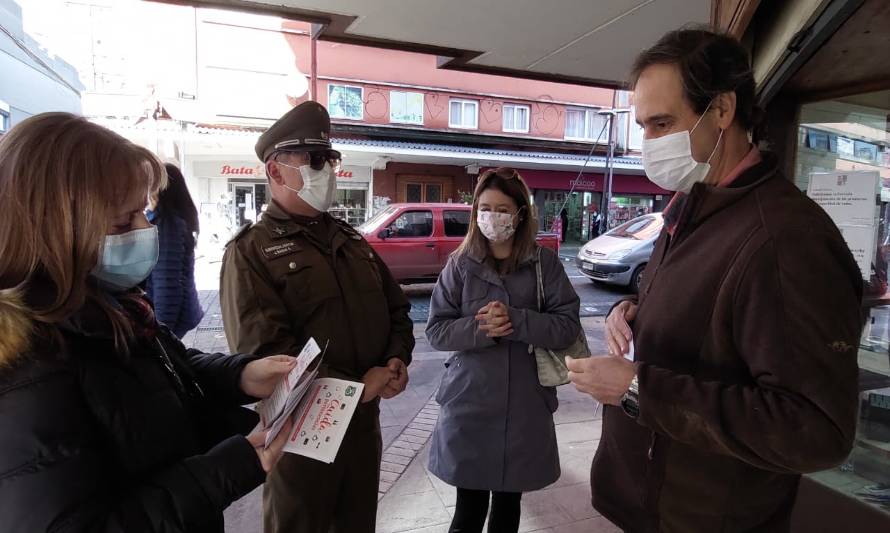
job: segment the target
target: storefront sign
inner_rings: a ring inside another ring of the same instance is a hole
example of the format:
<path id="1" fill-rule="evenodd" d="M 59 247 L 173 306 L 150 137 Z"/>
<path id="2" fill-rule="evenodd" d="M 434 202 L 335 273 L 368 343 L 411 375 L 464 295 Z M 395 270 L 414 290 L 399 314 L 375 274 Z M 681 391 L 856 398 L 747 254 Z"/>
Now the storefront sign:
<path id="1" fill-rule="evenodd" d="M 369 167 L 355 166 L 342 166 L 337 175 L 337 185 L 338 189 L 368 190 L 371 179 L 371 171 Z"/>
<path id="2" fill-rule="evenodd" d="M 877 224 L 881 181 L 879 173 L 875 171 L 854 171 L 850 172 L 815 173 L 810 174 L 807 195 L 823 208 L 839 228 L 856 260 L 864 279 L 869 281 L 877 243 Z"/>
<path id="3" fill-rule="evenodd" d="M 238 166 L 223 165 L 220 171 L 220 176 L 246 176 L 244 175 L 255 176 L 260 174 L 264 174 L 262 166 L 258 165 L 254 167 Z"/>
<path id="4" fill-rule="evenodd" d="M 258 161 L 240 160 L 212 160 L 210 161 L 194 161 L 193 168 L 195 177 L 204 178 L 235 178 L 266 179 L 265 166 Z"/>
<path id="5" fill-rule="evenodd" d="M 581 192 L 602 192 L 604 188 L 605 177 L 601 174 L 585 173 L 579 178 L 577 172 L 557 171 L 533 169 L 520 169 L 519 172 L 530 188 L 534 189 L 564 191 L 575 190 Z M 613 178 L 612 187 L 613 194 L 654 194 L 668 195 L 673 194 L 657 186 L 650 181 L 643 175 L 614 174 Z"/>
<path id="6" fill-rule="evenodd" d="M 577 190 L 596 190 L 597 188 L 596 180 L 592 178 L 581 177 L 570 181 L 570 184 Z"/>

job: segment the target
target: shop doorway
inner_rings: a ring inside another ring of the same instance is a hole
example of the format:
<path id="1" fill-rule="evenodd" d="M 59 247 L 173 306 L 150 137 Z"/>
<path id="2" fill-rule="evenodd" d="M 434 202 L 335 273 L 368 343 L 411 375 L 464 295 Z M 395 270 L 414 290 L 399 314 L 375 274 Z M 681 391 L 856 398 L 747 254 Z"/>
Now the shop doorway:
<path id="1" fill-rule="evenodd" d="M 232 201 L 232 209 L 234 224 L 236 229 L 249 222 L 254 223 L 258 221 L 268 202 L 267 187 L 266 182 L 258 183 L 231 182 L 230 185 L 230 190 Z"/>
<path id="2" fill-rule="evenodd" d="M 595 231 L 591 230 L 592 211 L 600 205 L 601 193 L 576 191 L 571 193 L 565 191 L 537 190 L 534 195 L 534 201 L 538 208 L 540 230 L 549 232 L 556 231 L 560 226 L 564 226 L 565 238 L 564 242 L 568 244 L 583 244 L 595 236 Z M 562 208 L 566 211 L 565 216 L 561 216 Z"/>
<path id="3" fill-rule="evenodd" d="M 610 230 L 635 218 L 655 212 L 655 197 L 651 195 L 620 195 L 622 196 L 612 196 L 609 208 L 609 216 L 608 225 Z"/>
<path id="4" fill-rule="evenodd" d="M 337 188 L 332 206 L 329 210 L 330 214 L 347 222 L 353 226 L 359 226 L 367 220 L 367 188 Z"/>
<path id="5" fill-rule="evenodd" d="M 402 203 L 435 203 L 446 202 L 452 198 L 452 188 L 453 190 L 452 178 L 448 177 L 414 176 L 399 176 L 397 179 L 398 201 Z"/>

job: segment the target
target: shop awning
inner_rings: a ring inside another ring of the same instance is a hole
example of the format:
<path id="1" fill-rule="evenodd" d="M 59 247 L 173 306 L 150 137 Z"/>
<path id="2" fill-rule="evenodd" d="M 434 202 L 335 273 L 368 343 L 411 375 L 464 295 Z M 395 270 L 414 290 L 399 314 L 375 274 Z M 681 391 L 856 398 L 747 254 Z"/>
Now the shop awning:
<path id="1" fill-rule="evenodd" d="M 622 86 L 636 53 L 656 42 L 666 32 L 694 23 L 710 23 L 713 5 L 711 0 L 562 0 L 558 2 L 505 0 L 436 2 L 345 0 L 155 0 L 175 4 L 236 9 L 313 22 L 320 40 L 425 53 L 439 56 L 440 68 L 608 87 Z"/>
<path id="2" fill-rule="evenodd" d="M 501 166 L 509 166 L 524 169 L 542 169 L 572 171 L 581 171 L 587 155 L 552 152 L 508 150 L 488 147 L 474 147 L 455 145 L 377 140 L 355 139 L 332 139 L 334 148 L 344 153 L 344 164 L 378 164 L 390 161 L 484 167 Z M 620 174 L 643 175 L 641 159 L 634 157 L 616 157 L 614 164 L 615 172 Z M 586 169 L 595 172 L 603 172 L 606 167 L 606 158 L 600 155 L 593 155 L 587 164 Z"/>

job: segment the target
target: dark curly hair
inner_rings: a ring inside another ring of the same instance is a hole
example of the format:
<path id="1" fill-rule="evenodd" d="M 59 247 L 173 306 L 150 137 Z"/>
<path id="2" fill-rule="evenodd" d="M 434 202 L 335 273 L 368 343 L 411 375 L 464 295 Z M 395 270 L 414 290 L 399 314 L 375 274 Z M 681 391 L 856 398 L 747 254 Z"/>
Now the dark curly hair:
<path id="1" fill-rule="evenodd" d="M 736 92 L 736 119 L 745 130 L 753 131 L 761 124 L 763 113 L 756 102 L 755 83 L 749 54 L 739 41 L 730 36 L 701 28 L 688 28 L 673 31 L 665 35 L 653 46 L 639 54 L 633 66 L 629 81 L 631 87 L 635 86 L 643 70 L 655 64 L 672 64 L 678 67 L 682 80 L 684 95 L 696 113 L 702 114 L 715 96 L 727 92 Z"/>

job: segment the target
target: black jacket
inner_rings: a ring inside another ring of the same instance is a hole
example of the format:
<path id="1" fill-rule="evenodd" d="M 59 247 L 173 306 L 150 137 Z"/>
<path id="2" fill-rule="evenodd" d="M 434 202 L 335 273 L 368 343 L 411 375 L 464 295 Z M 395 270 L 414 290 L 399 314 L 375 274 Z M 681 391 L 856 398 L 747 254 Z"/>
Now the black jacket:
<path id="1" fill-rule="evenodd" d="M 30 326 L 21 304 L 7 291 L 0 291 L 0 408 L 0 532 L 80 531 L 101 532 L 223 532 L 223 509 L 265 481 L 265 474 L 250 442 L 236 433 L 249 431 L 255 422 L 254 414 L 236 405 L 253 401 L 239 392 L 240 373 L 251 357 L 201 353 L 186 349 L 170 331 L 163 327 L 155 340 L 134 344 L 128 357 L 118 353 L 108 335 L 88 333 L 78 325 L 58 329 L 64 344 L 52 339 L 51 329 L 29 337 L 20 328 Z"/>

